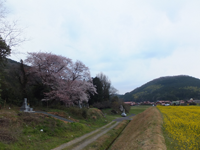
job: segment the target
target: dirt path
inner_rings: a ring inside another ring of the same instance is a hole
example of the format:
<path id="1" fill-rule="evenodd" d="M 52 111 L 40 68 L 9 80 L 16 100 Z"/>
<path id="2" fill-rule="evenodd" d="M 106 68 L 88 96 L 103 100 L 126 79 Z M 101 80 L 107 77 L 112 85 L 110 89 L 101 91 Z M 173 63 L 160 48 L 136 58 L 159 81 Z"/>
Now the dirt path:
<path id="1" fill-rule="evenodd" d="M 118 118 L 114 120 L 108 124 L 96 130 L 84 135 L 69 142 L 61 145 L 58 147 L 51 150 L 61 150 L 66 148 L 75 144 L 78 144 L 76 147 L 73 148 L 73 150 L 80 150 L 87 146 L 89 144 L 93 142 L 101 136 L 106 133 L 113 128 L 119 124 L 119 122 L 123 121 L 124 120 L 131 120 L 130 116 L 134 116 L 132 113 L 132 115 L 125 117 Z M 97 134 L 93 136 L 92 135 L 98 132 L 101 132 Z M 90 138 L 86 139 L 88 137 L 91 136 Z M 117 123 L 113 124 L 115 120 L 115 122 Z M 84 141 L 85 138 L 86 140 Z M 77 143 L 81 143 L 79 144 Z M 111 125 L 112 124 L 114 125 Z"/>

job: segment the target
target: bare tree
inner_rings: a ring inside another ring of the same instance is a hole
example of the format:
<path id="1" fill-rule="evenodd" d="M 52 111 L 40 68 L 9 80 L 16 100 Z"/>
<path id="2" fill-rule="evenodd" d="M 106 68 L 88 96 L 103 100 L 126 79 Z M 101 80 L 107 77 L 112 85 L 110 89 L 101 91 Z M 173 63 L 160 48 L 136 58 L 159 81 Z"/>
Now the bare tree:
<path id="1" fill-rule="evenodd" d="M 19 28 L 18 25 L 18 21 L 16 20 L 12 21 L 8 21 L 7 17 L 8 11 L 5 6 L 5 2 L 4 0 L 0 0 L 0 37 L 5 41 L 7 45 L 11 48 L 18 46 L 27 39 L 23 37 L 22 38 L 22 34 L 24 29 Z"/>
<path id="2" fill-rule="evenodd" d="M 112 86 L 111 86 L 109 90 L 110 97 L 111 96 L 113 96 L 118 93 L 118 90 Z"/>

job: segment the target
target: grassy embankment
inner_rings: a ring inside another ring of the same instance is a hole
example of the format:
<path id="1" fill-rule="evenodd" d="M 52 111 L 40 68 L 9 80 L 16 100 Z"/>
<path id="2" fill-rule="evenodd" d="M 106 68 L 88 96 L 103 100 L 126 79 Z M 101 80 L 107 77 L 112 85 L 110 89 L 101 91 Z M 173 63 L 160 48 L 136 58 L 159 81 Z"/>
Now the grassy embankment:
<path id="1" fill-rule="evenodd" d="M 120 137 L 114 142 L 110 149 L 113 150 L 119 150 L 117 149 L 126 150 L 133 150 L 131 149 L 138 150 L 150 150 L 150 149 L 154 150 L 158 150 L 160 149 L 165 150 L 166 148 L 165 144 L 165 140 L 162 133 L 162 117 L 159 111 L 156 107 L 151 107 L 134 117 L 132 121 L 130 122 L 122 133 Z"/>
<path id="2" fill-rule="evenodd" d="M 9 110 L 8 108 L 0 110 L 0 149 L 5 150 L 3 149 L 10 150 L 23 150 L 27 149 L 32 150 L 48 150 L 56 147 L 64 143 L 72 140 L 96 129 L 108 123 L 115 118 L 111 116 L 103 117 L 100 111 L 96 109 L 82 110 L 74 108 L 60 110 L 56 109 L 45 109 L 47 112 L 55 114 L 65 118 L 70 119 L 76 121 L 73 123 L 69 123 L 61 121 L 52 117 L 40 114 L 35 114 L 23 113 L 19 112 L 19 108 L 12 108 Z"/>
<path id="3" fill-rule="evenodd" d="M 85 148 L 83 149 L 86 150 L 101 150 L 108 149 L 116 139 L 121 133 L 127 125 L 130 122 L 126 120 L 126 121 L 121 122 L 121 123 L 111 130 L 99 138 L 94 142 L 89 145 Z M 130 112 L 126 115 L 134 114 L 136 115 L 142 112 L 151 106 L 132 106 Z M 110 114 L 110 109 L 105 109 L 107 110 L 102 110 L 109 115 Z M 122 117 L 119 115 L 115 115 L 116 118 L 116 116 L 118 117 Z"/>

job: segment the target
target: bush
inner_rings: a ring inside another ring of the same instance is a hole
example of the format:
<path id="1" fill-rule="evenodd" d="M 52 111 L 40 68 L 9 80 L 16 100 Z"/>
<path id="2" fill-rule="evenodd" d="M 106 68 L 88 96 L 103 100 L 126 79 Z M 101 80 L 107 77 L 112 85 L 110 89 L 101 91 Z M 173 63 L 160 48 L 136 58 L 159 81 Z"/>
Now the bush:
<path id="1" fill-rule="evenodd" d="M 84 109 L 83 108 L 82 113 L 83 118 L 85 118 L 86 120 L 87 116 L 87 111 L 88 110 Z"/>
<path id="2" fill-rule="evenodd" d="M 129 113 L 130 109 L 130 105 L 125 104 L 122 100 L 117 101 L 113 102 L 111 106 L 113 114 L 114 113 L 118 113 L 118 114 L 123 112 L 120 110 L 120 105 L 122 105 L 125 110 L 126 113 Z"/>
<path id="3" fill-rule="evenodd" d="M 111 102 L 109 101 L 105 101 L 101 102 L 98 102 L 93 104 L 93 107 L 100 109 L 111 108 Z"/>
<path id="4" fill-rule="evenodd" d="M 85 116 L 86 115 L 82 112 L 86 110 L 85 109 L 81 109 L 77 107 L 69 107 L 68 110 L 69 108 L 69 112 L 72 116 L 76 116 L 78 118 L 84 118 Z"/>
<path id="5" fill-rule="evenodd" d="M 194 102 L 192 102 L 188 105 L 198 105 Z"/>
<path id="6" fill-rule="evenodd" d="M 98 109 L 94 108 L 90 108 L 89 110 L 88 108 L 87 114 L 88 118 L 92 119 L 96 119 L 94 120 L 102 118 L 104 115 L 102 111 Z"/>

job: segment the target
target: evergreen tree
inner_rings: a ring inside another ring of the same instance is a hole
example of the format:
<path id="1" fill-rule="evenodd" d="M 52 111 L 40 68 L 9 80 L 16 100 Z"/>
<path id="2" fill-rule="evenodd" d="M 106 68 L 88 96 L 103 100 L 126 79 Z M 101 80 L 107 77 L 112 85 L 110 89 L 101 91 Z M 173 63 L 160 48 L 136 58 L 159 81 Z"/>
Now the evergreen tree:
<path id="1" fill-rule="evenodd" d="M 2 104 L 1 91 L 2 91 L 1 88 L 1 82 L 0 84 L 0 106 Z M 0 80 L 1 81 L 1 78 Z"/>
<path id="2" fill-rule="evenodd" d="M 100 80 L 102 84 L 103 94 L 103 100 L 109 100 L 110 98 L 110 94 L 111 82 L 107 76 L 102 73 L 99 73 L 97 76 Z"/>
<path id="3" fill-rule="evenodd" d="M 98 77 L 94 77 L 96 78 L 93 78 L 93 83 L 95 86 L 97 93 L 93 95 L 91 94 L 90 93 L 90 98 L 88 102 L 90 106 L 91 105 L 92 105 L 97 102 L 102 102 L 103 100 L 103 85 L 99 78 Z"/>
<path id="4" fill-rule="evenodd" d="M 8 46 L 4 40 L 0 37 L 0 60 L 1 66 L 2 64 L 6 59 L 6 57 L 10 55 L 11 51 L 10 47 Z"/>

